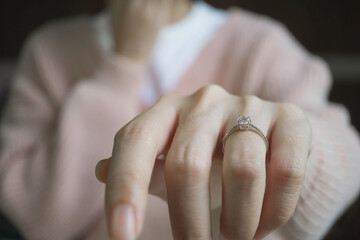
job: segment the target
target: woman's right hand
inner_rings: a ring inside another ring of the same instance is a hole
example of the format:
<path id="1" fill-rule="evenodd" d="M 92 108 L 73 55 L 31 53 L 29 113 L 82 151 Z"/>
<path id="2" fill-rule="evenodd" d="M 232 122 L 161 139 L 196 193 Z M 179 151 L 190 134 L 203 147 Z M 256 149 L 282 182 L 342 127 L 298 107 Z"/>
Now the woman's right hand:
<path id="1" fill-rule="evenodd" d="M 131 59 L 137 62 L 144 64 L 148 61 L 157 35 L 160 29 L 169 22 L 172 8 L 175 0 L 109 0 L 108 2 L 111 14 L 113 33 L 114 33 L 115 47 L 115 52 Z"/>
<path id="2" fill-rule="evenodd" d="M 213 239 L 218 238 L 217 232 L 221 229 L 221 239 L 261 239 L 282 226 L 290 219 L 297 205 L 306 174 L 306 164 L 313 147 L 312 128 L 304 112 L 298 107 L 290 103 L 269 102 L 254 96 L 238 96 L 232 95 L 219 86 L 209 85 L 188 96 L 164 96 L 155 105 L 132 120 L 116 134 L 111 158 L 100 161 L 96 168 L 96 175 L 100 181 L 106 183 L 105 203 L 109 235 L 118 240 L 133 239 L 140 234 L 143 226 L 148 192 L 167 200 L 174 239 Z M 256 121 L 256 125 L 265 133 L 259 134 L 250 131 L 235 131 L 223 146 L 223 140 L 226 130 L 234 126 L 238 116 L 250 116 Z M 222 213 L 220 219 L 212 219 L 212 210 L 217 210 Z M 166 153 L 166 161 L 161 161 L 156 159 Z M 263 140 L 262 134 L 269 136 L 269 142 Z"/>

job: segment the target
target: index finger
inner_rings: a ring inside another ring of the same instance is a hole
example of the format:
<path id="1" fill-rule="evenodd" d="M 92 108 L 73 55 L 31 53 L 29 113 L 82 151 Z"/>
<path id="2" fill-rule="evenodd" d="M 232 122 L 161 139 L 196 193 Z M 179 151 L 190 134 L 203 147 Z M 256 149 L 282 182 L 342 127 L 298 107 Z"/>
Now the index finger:
<path id="1" fill-rule="evenodd" d="M 148 191 L 152 172 L 156 157 L 165 149 L 173 130 L 177 120 L 177 110 L 166 101 L 160 101 L 155 106 L 134 119 L 125 126 L 116 134 L 111 161 L 108 173 L 106 186 L 105 203 L 106 210 L 108 231 L 112 239 L 121 240 L 135 239 L 140 233 L 143 225 Z"/>

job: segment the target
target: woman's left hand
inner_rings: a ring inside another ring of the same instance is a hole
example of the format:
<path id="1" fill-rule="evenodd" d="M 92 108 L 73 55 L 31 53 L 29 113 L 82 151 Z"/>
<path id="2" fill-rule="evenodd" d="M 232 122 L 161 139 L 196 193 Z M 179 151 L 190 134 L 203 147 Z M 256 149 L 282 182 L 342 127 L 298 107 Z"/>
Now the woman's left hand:
<path id="1" fill-rule="evenodd" d="M 216 239 L 218 236 L 211 236 L 211 209 L 221 206 L 222 210 L 220 224 L 221 232 L 225 239 L 246 239 L 261 238 L 285 224 L 294 212 L 304 180 L 307 160 L 312 148 L 312 138 L 311 127 L 303 111 L 293 104 L 268 102 L 253 96 L 242 97 L 231 95 L 219 86 L 211 85 L 202 88 L 192 95 L 184 97 L 171 95 L 163 97 L 152 107 L 132 120 L 117 133 L 111 158 L 99 162 L 96 169 L 98 179 L 106 184 L 106 210 L 109 233 L 112 239 L 129 239 L 140 234 L 143 224 L 148 192 L 161 197 L 168 202 L 171 222 L 174 239 Z M 224 155 L 222 153 L 222 139 L 226 131 L 236 124 L 236 120 L 241 115 L 250 116 L 254 125 L 261 129 L 267 135 L 269 142 L 268 152 L 263 139 L 255 131 L 239 131 L 232 133 L 225 144 Z M 166 161 L 156 159 L 166 152 Z M 213 170 L 215 166 L 219 166 L 219 171 Z"/>

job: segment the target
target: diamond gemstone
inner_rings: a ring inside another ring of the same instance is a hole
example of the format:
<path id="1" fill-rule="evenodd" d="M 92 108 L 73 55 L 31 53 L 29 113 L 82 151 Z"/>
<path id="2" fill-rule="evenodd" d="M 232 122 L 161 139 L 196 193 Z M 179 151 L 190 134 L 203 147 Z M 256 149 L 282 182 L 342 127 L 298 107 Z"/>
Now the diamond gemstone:
<path id="1" fill-rule="evenodd" d="M 246 116 L 240 116 L 238 119 L 238 123 L 241 125 L 249 125 L 251 122 L 250 117 Z"/>

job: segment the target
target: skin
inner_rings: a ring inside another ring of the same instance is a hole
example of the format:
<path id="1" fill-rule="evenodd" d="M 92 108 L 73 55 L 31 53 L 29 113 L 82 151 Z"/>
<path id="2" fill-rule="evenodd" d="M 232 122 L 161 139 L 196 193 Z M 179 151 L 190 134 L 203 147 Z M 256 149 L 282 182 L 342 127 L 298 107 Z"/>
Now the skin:
<path id="1" fill-rule="evenodd" d="M 171 95 L 162 97 L 154 106 L 139 115 L 118 131 L 115 137 L 112 155 L 109 159 L 101 160 L 96 167 L 96 175 L 98 180 L 106 184 L 106 193 L 105 200 L 108 231 L 111 238 L 119 240 L 135 239 L 142 231 L 148 193 L 158 196 L 168 203 L 171 222 L 174 239 L 219 239 L 212 235 L 213 228 L 220 228 L 222 239 L 245 239 L 262 238 L 283 225 L 289 220 L 295 209 L 305 177 L 306 163 L 312 148 L 312 138 L 311 127 L 303 111 L 293 104 L 271 102 L 265 101 L 255 96 L 238 96 L 232 95 L 217 85 L 209 85 L 188 96 Z M 143 0 L 121 1 L 112 0 L 109 4 L 113 13 L 118 11 L 119 15 L 112 18 L 121 22 L 112 24 L 119 27 L 117 38 L 116 51 L 144 65 L 148 60 L 150 51 L 156 35 L 160 27 L 173 21 L 187 11 L 176 12 L 176 9 L 188 9 L 190 2 L 183 0 Z M 250 116 L 254 124 L 268 136 L 269 148 L 267 152 L 263 139 L 254 131 L 239 131 L 232 134 L 227 140 L 223 155 L 222 150 L 222 139 L 226 130 L 233 126 L 240 115 Z M 221 211 L 220 223 L 211 223 L 211 214 L 215 211 Z M 146 28 L 142 24 L 152 26 L 153 33 L 133 31 Z M 166 152 L 166 161 L 158 159 Z M 135 44 L 144 45 L 138 49 Z M 113 10 L 115 6 L 123 8 Z M 159 18 L 165 21 L 159 24 Z M 122 18 L 120 13 L 126 13 Z"/>
<path id="2" fill-rule="evenodd" d="M 126 56 L 131 59 L 140 64 L 147 64 L 154 43 L 158 33 L 161 28 L 168 24 L 173 23 L 181 19 L 188 14 L 191 8 L 191 2 L 186 0 L 108 0 L 108 7 L 110 10 L 112 18 L 112 23 L 115 40 L 115 52 L 122 55 Z"/>

